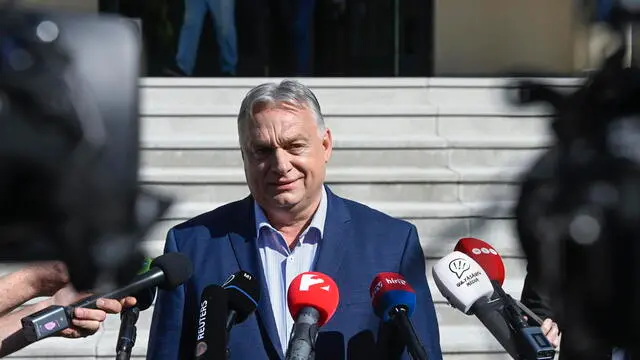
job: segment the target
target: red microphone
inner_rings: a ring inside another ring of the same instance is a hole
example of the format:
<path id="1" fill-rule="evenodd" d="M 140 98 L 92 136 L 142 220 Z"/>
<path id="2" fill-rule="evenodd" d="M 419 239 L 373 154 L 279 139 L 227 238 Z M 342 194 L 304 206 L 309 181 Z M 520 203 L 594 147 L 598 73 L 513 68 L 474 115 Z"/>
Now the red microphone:
<path id="1" fill-rule="evenodd" d="M 468 238 L 461 238 L 455 246 L 454 251 L 462 252 L 470 257 L 479 264 L 486 273 L 490 280 L 498 282 L 502 287 L 505 277 L 505 268 L 501 257 L 497 251 L 489 244 L 479 239 L 470 237 Z"/>
<path id="2" fill-rule="evenodd" d="M 339 290 L 333 279 L 323 273 L 315 272 L 306 272 L 298 275 L 291 283 L 288 289 L 287 298 L 290 313 L 295 321 L 286 353 L 285 360 L 302 359 L 307 359 L 315 353 L 315 345 L 319 328 L 331 319 L 337 308 L 339 301 Z"/>
<path id="3" fill-rule="evenodd" d="M 464 253 L 477 262 L 484 270 L 492 282 L 497 295 L 503 298 L 509 297 L 509 304 L 511 302 L 521 310 L 525 312 L 525 314 L 539 325 L 543 323 L 542 319 L 521 303 L 507 295 L 502 288 L 505 277 L 505 269 L 503 260 L 497 251 L 489 244 L 477 238 L 461 238 L 453 250 Z"/>

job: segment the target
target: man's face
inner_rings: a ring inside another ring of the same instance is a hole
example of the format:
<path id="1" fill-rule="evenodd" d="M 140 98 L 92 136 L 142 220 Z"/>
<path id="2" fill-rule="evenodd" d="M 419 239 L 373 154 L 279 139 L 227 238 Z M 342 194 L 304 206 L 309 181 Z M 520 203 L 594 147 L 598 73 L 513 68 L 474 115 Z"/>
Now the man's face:
<path id="1" fill-rule="evenodd" d="M 256 201 L 266 210 L 286 209 L 290 210 L 305 209 L 317 198 L 325 178 L 326 164 L 331 156 L 332 146 L 331 132 L 327 129 L 320 134 L 311 110 L 305 108 L 301 109 L 290 104 L 283 103 L 273 106 L 266 106 L 254 109 L 254 119 L 243 125 L 242 150 L 246 179 L 251 192 Z"/>

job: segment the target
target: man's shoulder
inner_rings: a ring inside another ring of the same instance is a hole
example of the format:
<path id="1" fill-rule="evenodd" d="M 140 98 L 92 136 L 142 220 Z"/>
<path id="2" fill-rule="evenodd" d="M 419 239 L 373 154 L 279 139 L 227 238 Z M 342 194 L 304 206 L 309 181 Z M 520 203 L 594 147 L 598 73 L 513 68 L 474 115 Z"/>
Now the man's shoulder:
<path id="1" fill-rule="evenodd" d="M 198 215 L 190 219 L 178 224 L 171 228 L 171 230 L 179 232 L 204 226 L 228 227 L 235 223 L 243 216 L 242 212 L 247 210 L 250 201 L 246 198 L 244 199 L 228 203 L 207 212 Z"/>
<path id="2" fill-rule="evenodd" d="M 340 198 L 346 205 L 353 220 L 359 221 L 363 221 L 374 227 L 385 227 L 394 230 L 407 230 L 414 226 L 410 223 L 402 219 L 394 217 L 381 211 L 359 202 L 344 198 Z"/>

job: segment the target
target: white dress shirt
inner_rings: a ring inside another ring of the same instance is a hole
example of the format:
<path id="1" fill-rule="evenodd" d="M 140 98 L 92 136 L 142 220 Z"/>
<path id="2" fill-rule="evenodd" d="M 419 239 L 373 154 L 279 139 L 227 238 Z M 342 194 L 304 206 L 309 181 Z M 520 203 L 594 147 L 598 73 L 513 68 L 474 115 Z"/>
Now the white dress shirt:
<path id="1" fill-rule="evenodd" d="M 327 210 L 327 196 L 326 191 L 323 186 L 320 204 L 309 225 L 301 234 L 294 248 L 290 250 L 282 235 L 270 225 L 261 208 L 254 202 L 255 218 L 258 250 L 260 255 L 276 325 L 283 352 L 286 353 L 289 338 L 294 322 L 289 312 L 287 302 L 287 290 L 292 280 L 301 273 L 310 271 L 314 268 L 318 242 L 322 239 Z"/>

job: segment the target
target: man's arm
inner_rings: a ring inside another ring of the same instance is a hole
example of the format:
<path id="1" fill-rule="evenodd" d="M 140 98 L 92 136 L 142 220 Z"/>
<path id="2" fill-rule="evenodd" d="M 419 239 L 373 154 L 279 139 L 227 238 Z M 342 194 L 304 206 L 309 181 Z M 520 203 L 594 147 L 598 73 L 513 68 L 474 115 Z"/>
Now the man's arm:
<path id="1" fill-rule="evenodd" d="M 407 239 L 401 263 L 400 272 L 405 278 L 415 291 L 417 296 L 417 305 L 411 320 L 416 331 L 418 337 L 423 344 L 430 360 L 434 360 L 442 359 L 438 324 L 434 305 L 427 281 L 425 259 L 415 226 L 411 225 Z"/>
<path id="2" fill-rule="evenodd" d="M 524 284 L 521 296 L 521 303 L 543 319 L 549 318 L 553 318 L 553 314 L 551 308 L 550 299 L 545 290 L 533 276 L 528 272 L 525 277 Z"/>
<path id="3" fill-rule="evenodd" d="M 148 360 L 160 359 L 167 360 L 179 360 L 180 356 L 180 344 L 182 336 L 182 328 L 184 305 L 184 284 L 172 291 L 158 290 L 158 295 L 155 304 L 148 345 L 147 356 Z M 173 228 L 168 233 L 164 251 L 165 253 L 178 251 Z"/>
<path id="4" fill-rule="evenodd" d="M 521 303 L 545 320 L 541 327 L 543 332 L 554 347 L 558 347 L 560 343 L 560 334 L 558 326 L 552 319 L 554 318 L 550 303 L 551 302 L 547 292 L 544 286 L 528 272 L 525 278 L 521 298 Z"/>
<path id="5" fill-rule="evenodd" d="M 64 264 L 59 262 L 47 262 L 29 265 L 15 272 L 6 275 L 0 278 L 0 316 L 4 315 L 12 311 L 19 306 L 34 298 L 42 296 L 51 296 L 58 290 L 66 285 L 70 281 Z"/>

